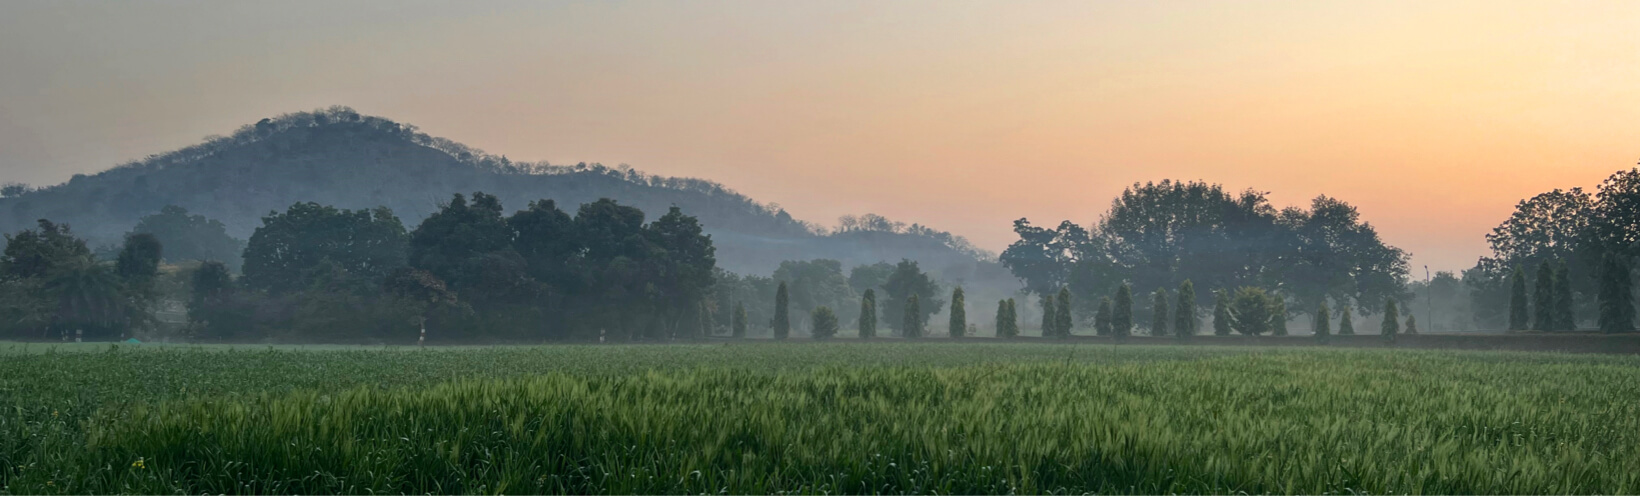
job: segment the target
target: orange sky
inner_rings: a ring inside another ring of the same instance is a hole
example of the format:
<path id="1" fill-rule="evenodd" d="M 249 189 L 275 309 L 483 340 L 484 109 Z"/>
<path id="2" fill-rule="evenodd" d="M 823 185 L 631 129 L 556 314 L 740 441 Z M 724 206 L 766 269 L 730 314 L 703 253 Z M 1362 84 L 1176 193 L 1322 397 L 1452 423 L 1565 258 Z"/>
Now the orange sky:
<path id="1" fill-rule="evenodd" d="M 13 2 L 0 3 L 0 179 L 47 183 L 191 143 L 267 116 L 337 104 L 419 125 L 426 131 L 521 160 L 624 163 L 658 174 L 708 177 L 764 201 L 778 202 L 799 218 L 829 224 L 840 214 L 873 212 L 962 234 L 991 250 L 1009 243 L 1011 219 L 1094 221 L 1126 184 L 1165 178 L 1201 179 L 1269 191 L 1279 205 L 1301 203 L 1322 192 L 1349 201 L 1391 242 L 1437 270 L 1464 268 L 1485 251 L 1484 235 L 1522 198 L 1554 188 L 1589 187 L 1640 157 L 1640 2 L 889 2 L 615 2 L 611 3 L 303 2 Z"/>

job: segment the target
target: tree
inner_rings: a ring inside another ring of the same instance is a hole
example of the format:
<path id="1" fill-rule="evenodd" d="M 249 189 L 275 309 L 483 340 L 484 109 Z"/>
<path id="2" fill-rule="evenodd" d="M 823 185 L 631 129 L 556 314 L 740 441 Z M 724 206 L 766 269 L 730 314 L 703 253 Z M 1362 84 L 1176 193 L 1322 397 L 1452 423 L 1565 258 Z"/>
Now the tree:
<path id="1" fill-rule="evenodd" d="M 1007 311 L 1008 337 L 1015 337 L 1019 335 L 1020 331 L 1016 303 L 1015 299 L 1009 298 L 1007 301 Z"/>
<path id="2" fill-rule="evenodd" d="M 1576 331 L 1576 321 L 1571 281 L 1572 275 L 1563 259 L 1558 264 L 1555 279 L 1555 312 L 1556 330 L 1569 331 Z"/>
<path id="3" fill-rule="evenodd" d="M 1319 342 L 1324 344 L 1330 341 L 1330 323 L 1331 313 L 1324 300 L 1319 306 L 1314 316 L 1314 321 L 1312 325 L 1314 335 Z"/>
<path id="4" fill-rule="evenodd" d="M 1266 284 L 1279 282 L 1283 293 L 1301 308 L 1314 308 L 1325 299 L 1369 301 L 1398 296 L 1405 292 L 1404 278 L 1408 271 L 1408 254 L 1402 250 L 1385 244 L 1370 223 L 1362 222 L 1356 208 L 1340 200 L 1322 195 L 1313 199 L 1309 211 L 1293 208 L 1283 210 L 1277 218 L 1276 261 L 1270 263 L 1276 270 Z"/>
<path id="5" fill-rule="evenodd" d="M 962 338 L 966 332 L 967 324 L 965 310 L 965 302 L 963 290 L 960 286 L 952 291 L 948 330 L 950 337 L 955 338 Z"/>
<path id="6" fill-rule="evenodd" d="M 847 281 L 849 287 L 855 294 L 862 294 L 867 291 L 880 288 L 887 283 L 890 277 L 896 271 L 897 265 L 884 262 L 880 262 L 873 264 L 856 266 L 851 269 Z"/>
<path id="7" fill-rule="evenodd" d="M 902 316 L 903 317 L 902 328 L 903 336 L 907 338 L 921 338 L 923 327 L 922 313 L 918 295 L 912 294 L 907 298 Z"/>
<path id="8" fill-rule="evenodd" d="M 1178 338 L 1184 339 L 1195 335 L 1199 329 L 1199 323 L 1196 313 L 1196 297 L 1192 281 L 1188 279 L 1181 283 L 1178 291 L 1177 304 L 1175 311 L 1175 322 L 1172 330 Z"/>
<path id="9" fill-rule="evenodd" d="M 1250 286 L 1237 289 L 1230 305 L 1230 312 L 1233 319 L 1233 327 L 1240 334 L 1250 336 L 1258 336 L 1271 330 L 1273 321 L 1273 312 L 1275 308 L 1272 298 L 1264 289 Z"/>
<path id="10" fill-rule="evenodd" d="M 834 336 L 838 330 L 838 320 L 835 313 L 828 306 L 820 306 L 811 311 L 812 328 L 812 335 L 814 339 L 828 339 Z"/>
<path id="11" fill-rule="evenodd" d="M 1068 287 L 1060 289 L 1055 307 L 1054 320 L 1054 325 L 1057 337 L 1066 338 L 1070 337 L 1072 329 L 1074 325 L 1071 310 L 1071 293 Z"/>
<path id="12" fill-rule="evenodd" d="M 1271 326 L 1272 335 L 1277 336 L 1288 336 L 1286 303 L 1280 296 L 1272 295 Z"/>
<path id="13" fill-rule="evenodd" d="M 699 335 L 704 336 L 711 336 L 716 334 L 716 329 L 713 314 L 710 308 L 710 300 L 701 300 L 699 303 L 699 309 L 697 313 L 699 320 Z"/>
<path id="14" fill-rule="evenodd" d="M 1524 272 L 1520 267 L 1516 265 L 1511 277 L 1510 309 L 1509 320 L 1509 330 L 1526 330 L 1529 325 L 1529 315 L 1526 290 L 1526 278 Z"/>
<path id="15" fill-rule="evenodd" d="M 1168 294 L 1165 288 L 1158 288 L 1153 294 L 1151 329 L 1151 335 L 1156 336 L 1166 336 L 1169 332 L 1169 323 Z"/>
<path id="16" fill-rule="evenodd" d="M 1395 300 L 1389 299 L 1385 302 L 1384 318 L 1381 325 L 1381 334 L 1386 342 L 1394 342 L 1396 335 L 1400 331 L 1399 320 L 1399 314 Z"/>
<path id="17" fill-rule="evenodd" d="M 69 226 L 55 223 L 46 219 L 38 219 L 36 229 L 28 229 L 15 234 L 3 235 L 6 241 L 4 251 L 0 258 L 0 278 L 8 280 L 19 280 L 44 277 L 59 268 L 77 262 L 81 258 L 89 258 L 92 254 L 84 241 L 72 235 Z"/>
<path id="18" fill-rule="evenodd" d="M 1532 329 L 1539 331 L 1552 331 L 1556 326 L 1556 318 L 1554 289 L 1555 283 L 1555 275 L 1550 262 L 1546 260 L 1539 265 L 1534 286 L 1533 317 Z"/>
<path id="19" fill-rule="evenodd" d="M 865 290 L 861 303 L 861 308 L 858 323 L 858 329 L 860 338 L 865 339 L 875 338 L 876 334 L 877 315 L 875 291 L 869 288 Z"/>
<path id="20" fill-rule="evenodd" d="M 201 264 L 192 274 L 190 296 L 187 308 L 188 319 L 192 333 L 197 336 L 205 336 L 221 339 L 232 339 L 251 329 L 253 322 L 250 313 L 237 305 L 235 284 L 227 268 L 222 262 L 209 261 Z"/>
<path id="21" fill-rule="evenodd" d="M 1418 334 L 1418 328 L 1417 330 L 1415 315 L 1411 313 L 1409 313 L 1406 319 L 1404 333 L 1408 335 L 1414 335 Z"/>
<path id="22" fill-rule="evenodd" d="M 1600 278 L 1599 304 L 1600 308 L 1599 325 L 1602 332 L 1608 333 L 1629 332 L 1634 330 L 1634 299 L 1630 269 L 1618 254 L 1607 253 L 1604 258 Z"/>
<path id="23" fill-rule="evenodd" d="M 167 205 L 158 213 L 142 217 L 132 229 L 131 234 L 151 234 L 165 247 L 165 260 L 170 262 L 191 261 L 221 261 L 231 268 L 241 266 L 245 242 L 230 236 L 222 222 L 199 215 L 190 215 L 186 209 L 173 205 Z"/>
<path id="24" fill-rule="evenodd" d="M 1113 334 L 1119 338 L 1124 338 L 1130 335 L 1133 324 L 1133 300 L 1130 286 L 1124 283 L 1118 289 L 1115 296 L 1112 320 Z"/>
<path id="25" fill-rule="evenodd" d="M 785 339 L 789 336 L 790 324 L 788 314 L 789 300 L 787 284 L 783 281 L 779 284 L 776 294 L 775 301 L 775 311 L 773 323 L 773 334 L 775 339 Z"/>
<path id="26" fill-rule="evenodd" d="M 1057 320 L 1057 313 L 1055 307 L 1055 298 L 1051 296 L 1045 296 L 1041 299 L 1042 315 L 1040 326 L 1042 337 L 1054 337 L 1059 334 L 1056 328 Z"/>
<path id="27" fill-rule="evenodd" d="M 940 311 L 944 304 L 943 300 L 939 299 L 940 288 L 932 279 L 920 269 L 917 262 L 903 258 L 895 267 L 894 271 L 883 285 L 886 298 L 882 303 L 883 316 L 889 323 L 902 324 L 908 322 L 926 323 L 930 316 Z M 906 319 L 904 313 L 906 308 L 904 304 L 913 295 L 918 296 L 920 315 L 915 319 Z M 905 329 L 898 329 L 903 333 Z"/>
<path id="28" fill-rule="evenodd" d="M 1338 335 L 1354 335 L 1353 323 L 1351 313 L 1351 308 L 1347 305 L 1343 305 L 1338 312 L 1340 316 L 1339 330 Z"/>
<path id="29" fill-rule="evenodd" d="M 155 297 L 153 288 L 154 280 L 158 274 L 160 263 L 162 259 L 163 247 L 155 236 L 145 233 L 127 234 L 123 246 L 116 260 L 115 271 L 122 281 L 130 296 L 136 300 L 140 306 L 145 306 Z"/>
<path id="30" fill-rule="evenodd" d="M 996 336 L 999 338 L 1010 338 L 1014 336 L 1010 333 L 1009 324 L 1010 324 L 1008 312 L 1008 299 L 999 300 L 997 310 L 995 316 L 995 321 Z"/>
<path id="31" fill-rule="evenodd" d="M 1107 297 L 1102 298 L 1095 314 L 1095 324 L 1096 334 L 1101 336 L 1113 334 L 1113 312 L 1111 299 Z"/>
<path id="32" fill-rule="evenodd" d="M 732 337 L 737 338 L 744 338 L 746 334 L 747 323 L 746 325 L 747 317 L 744 305 L 737 303 L 732 318 Z"/>
<path id="33" fill-rule="evenodd" d="M 827 259 L 817 259 L 806 261 L 782 261 L 772 276 L 788 283 L 794 311 L 805 314 L 820 306 L 840 308 L 855 297 L 842 271 L 841 261 Z"/>
<path id="34" fill-rule="evenodd" d="M 1226 336 L 1230 335 L 1233 325 L 1229 305 L 1229 296 L 1225 290 L 1221 289 L 1214 292 L 1215 298 L 1215 306 L 1213 316 L 1213 324 L 1215 336 Z"/>
<path id="35" fill-rule="evenodd" d="M 370 210 L 344 210 L 309 202 L 294 204 L 283 213 L 271 212 L 252 235 L 244 253 L 243 281 L 250 288 L 267 290 L 276 294 L 294 291 L 311 285 L 307 275 L 327 261 L 352 274 L 369 279 L 382 278 L 395 269 L 406 265 L 407 236 L 403 224 L 386 207 Z"/>
<path id="36" fill-rule="evenodd" d="M 656 264 L 662 268 L 655 287 L 660 291 L 654 297 L 675 333 L 680 321 L 693 310 L 698 310 L 707 297 L 713 284 L 716 265 L 715 250 L 710 235 L 704 234 L 703 228 L 695 217 L 684 214 L 674 205 L 668 212 L 647 226 L 645 231 L 660 255 Z"/>

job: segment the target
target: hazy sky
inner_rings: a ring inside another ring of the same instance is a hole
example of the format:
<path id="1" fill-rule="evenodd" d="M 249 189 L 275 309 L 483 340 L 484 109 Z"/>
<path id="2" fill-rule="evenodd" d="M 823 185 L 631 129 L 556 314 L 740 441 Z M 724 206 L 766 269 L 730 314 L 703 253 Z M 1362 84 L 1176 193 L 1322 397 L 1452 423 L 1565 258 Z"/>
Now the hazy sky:
<path id="1" fill-rule="evenodd" d="M 653 173 L 709 178 L 828 226 L 840 214 L 872 212 L 957 232 L 994 251 L 1012 241 L 1011 220 L 1092 222 L 1122 188 L 1138 181 L 1183 177 L 1269 191 L 1278 205 L 1301 204 L 1323 192 L 1355 204 L 1392 244 L 1414 252 L 1414 271 L 1465 268 L 1486 250 L 1483 237 L 1521 199 L 1552 188 L 1591 187 L 1615 170 L 1634 167 L 1640 148 L 1640 2 L 1029 2 L 458 2 L 90 2 L 0 1 L 0 180 L 45 184 L 192 143 L 265 117 L 338 104 L 420 126 L 424 131 L 517 159 L 628 164 Z"/>

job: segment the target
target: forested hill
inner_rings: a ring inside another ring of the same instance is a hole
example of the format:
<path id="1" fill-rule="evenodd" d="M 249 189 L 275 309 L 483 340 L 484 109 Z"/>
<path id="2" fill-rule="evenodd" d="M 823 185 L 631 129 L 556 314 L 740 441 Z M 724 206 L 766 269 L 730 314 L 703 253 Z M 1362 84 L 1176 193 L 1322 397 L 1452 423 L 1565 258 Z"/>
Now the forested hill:
<path id="1" fill-rule="evenodd" d="M 67 224 L 95 245 L 115 243 L 143 217 L 172 204 L 223 222 L 232 236 L 246 239 L 269 211 L 282 211 L 295 202 L 310 201 L 350 209 L 389 206 L 411 229 L 454 193 L 480 191 L 497 195 L 509 211 L 524 208 L 530 200 L 549 198 L 568 208 L 605 197 L 638 207 L 653 219 L 673 204 L 698 217 L 717 244 L 719 266 L 741 273 L 768 274 L 783 260 L 830 258 L 853 264 L 912 258 L 933 269 L 972 264 L 978 254 L 959 238 L 925 230 L 874 231 L 856 230 L 834 234 L 707 180 L 648 175 L 632 169 L 580 164 L 569 166 L 515 162 L 417 131 L 416 127 L 362 114 L 341 106 L 323 110 L 289 114 L 247 125 L 226 137 L 211 137 L 201 144 L 127 163 L 94 175 L 77 175 L 67 183 L 36 189 L 9 187 L 0 201 L 0 231 L 9 233 L 31 227 L 40 217 Z"/>

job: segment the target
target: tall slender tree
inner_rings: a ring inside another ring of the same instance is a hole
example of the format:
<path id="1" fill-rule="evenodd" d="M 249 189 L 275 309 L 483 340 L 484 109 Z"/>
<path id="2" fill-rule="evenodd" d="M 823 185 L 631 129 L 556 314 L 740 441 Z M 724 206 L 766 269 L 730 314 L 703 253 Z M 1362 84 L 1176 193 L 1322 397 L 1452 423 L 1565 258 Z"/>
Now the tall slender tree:
<path id="1" fill-rule="evenodd" d="M 1524 271 L 1517 265 L 1511 275 L 1510 311 L 1509 316 L 1509 330 L 1526 330 L 1530 325 L 1527 299 L 1526 278 Z"/>
<path id="2" fill-rule="evenodd" d="M 1007 301 L 1007 312 L 1008 336 L 1013 337 L 1018 336 L 1020 331 L 1016 303 L 1015 299 L 1009 298 Z"/>
<path id="3" fill-rule="evenodd" d="M 1571 280 L 1571 274 L 1563 258 L 1559 263 L 1556 271 L 1555 290 L 1556 330 L 1567 331 L 1576 331 L 1576 321 Z"/>
<path id="4" fill-rule="evenodd" d="M 1338 331 L 1338 335 L 1354 335 L 1353 323 L 1350 306 L 1346 304 L 1342 306 L 1338 312 L 1340 319 Z"/>
<path id="5" fill-rule="evenodd" d="M 1110 297 L 1103 297 L 1096 311 L 1095 318 L 1095 324 L 1096 334 L 1102 336 L 1112 335 L 1112 303 Z"/>
<path id="6" fill-rule="evenodd" d="M 773 330 L 774 339 L 786 339 L 790 333 L 789 306 L 789 296 L 787 286 L 785 282 L 781 282 L 777 289 L 774 316 L 774 320 L 772 324 Z"/>
<path id="7" fill-rule="evenodd" d="M 1231 315 L 1229 308 L 1228 294 L 1225 290 L 1221 289 L 1215 292 L 1215 306 L 1213 314 L 1213 322 L 1214 334 L 1218 336 L 1226 336 L 1230 335 L 1232 327 Z"/>
<path id="8" fill-rule="evenodd" d="M 1073 327 L 1071 293 L 1068 287 L 1063 287 L 1058 294 L 1058 298 L 1055 308 L 1055 328 L 1057 337 L 1064 338 L 1069 338 Z"/>
<path id="9" fill-rule="evenodd" d="M 1133 324 L 1133 300 L 1131 287 L 1124 282 L 1118 289 L 1115 295 L 1112 322 L 1114 335 L 1118 337 L 1126 337 L 1130 335 Z"/>
<path id="10" fill-rule="evenodd" d="M 917 294 L 912 294 L 907 298 L 903 315 L 903 328 L 902 330 L 904 337 L 913 339 L 922 337 L 923 324 L 919 298 Z"/>
<path id="11" fill-rule="evenodd" d="M 1600 274 L 1599 301 L 1600 310 L 1599 325 L 1602 332 L 1609 333 L 1629 332 L 1634 330 L 1634 300 L 1630 270 L 1619 256 L 1608 252 L 1604 257 Z"/>
<path id="12" fill-rule="evenodd" d="M 1196 313 L 1196 298 L 1193 283 L 1187 279 L 1180 285 L 1177 298 L 1178 304 L 1174 310 L 1175 318 L 1175 323 L 1172 330 L 1177 338 L 1184 339 L 1193 336 L 1198 332 L 1199 324 Z"/>
<path id="13" fill-rule="evenodd" d="M 952 294 L 948 328 L 949 336 L 953 338 L 960 338 L 965 335 L 967 326 L 965 307 L 965 297 L 963 289 L 959 286 L 954 289 Z"/>
<path id="14" fill-rule="evenodd" d="M 1151 334 L 1154 336 L 1165 336 L 1169 334 L 1169 323 L 1170 318 L 1168 304 L 1169 296 L 1165 288 L 1158 288 L 1153 294 L 1152 314 L 1151 325 Z"/>
<path id="15" fill-rule="evenodd" d="M 876 306 L 876 299 L 874 289 L 866 289 L 862 298 L 860 314 L 858 320 L 858 327 L 860 338 L 865 339 L 875 338 L 876 334 L 877 315 Z"/>
<path id="16" fill-rule="evenodd" d="M 1330 323 L 1331 313 L 1324 300 L 1318 308 L 1314 317 L 1314 322 L 1312 326 L 1314 334 L 1318 342 L 1325 343 L 1330 342 Z"/>
<path id="17" fill-rule="evenodd" d="M 1408 313 L 1402 333 L 1408 335 L 1414 335 L 1418 334 L 1418 330 L 1414 313 Z"/>
<path id="18" fill-rule="evenodd" d="M 1012 338 L 1009 332 L 1008 319 L 1008 301 L 1005 299 L 999 300 L 997 310 L 995 316 L 995 330 L 997 338 Z"/>
<path id="19" fill-rule="evenodd" d="M 1539 331 L 1549 331 L 1554 330 L 1556 318 L 1554 289 L 1555 283 L 1555 274 L 1549 262 L 1545 260 L 1539 265 L 1534 286 L 1533 314 L 1532 329 Z"/>
<path id="20" fill-rule="evenodd" d="M 1381 335 L 1384 340 L 1388 342 L 1394 342 L 1396 337 L 1400 329 L 1398 308 L 1394 299 L 1386 299 L 1382 324 L 1381 325 Z"/>
<path id="21" fill-rule="evenodd" d="M 1052 294 L 1042 296 L 1041 304 L 1043 312 L 1040 328 L 1042 337 L 1053 337 L 1057 335 L 1056 326 L 1055 298 Z"/>
<path id="22" fill-rule="evenodd" d="M 747 316 L 744 304 L 737 302 L 735 308 L 732 318 L 732 336 L 735 338 L 744 338 L 746 334 L 747 323 L 746 325 Z"/>

